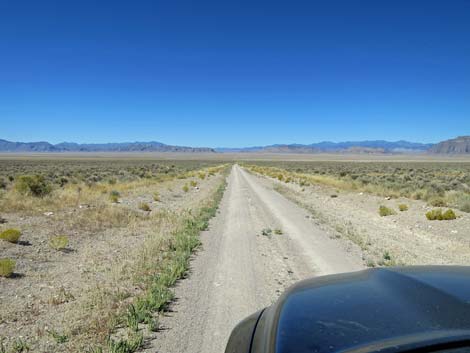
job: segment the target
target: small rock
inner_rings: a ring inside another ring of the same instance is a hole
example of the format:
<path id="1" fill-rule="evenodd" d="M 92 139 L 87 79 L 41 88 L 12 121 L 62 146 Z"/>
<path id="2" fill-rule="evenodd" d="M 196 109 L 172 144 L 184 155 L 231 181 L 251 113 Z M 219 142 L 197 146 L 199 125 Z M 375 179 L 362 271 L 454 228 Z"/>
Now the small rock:
<path id="1" fill-rule="evenodd" d="M 51 212 L 45 212 L 44 215 L 47 216 L 51 216 L 55 213 Z"/>
<path id="2" fill-rule="evenodd" d="M 388 196 L 384 199 L 389 200 L 391 200 L 391 198 L 392 197 Z"/>
<path id="3" fill-rule="evenodd" d="M 452 235 L 453 234 L 457 234 L 459 232 L 456 230 L 451 230 Z"/>

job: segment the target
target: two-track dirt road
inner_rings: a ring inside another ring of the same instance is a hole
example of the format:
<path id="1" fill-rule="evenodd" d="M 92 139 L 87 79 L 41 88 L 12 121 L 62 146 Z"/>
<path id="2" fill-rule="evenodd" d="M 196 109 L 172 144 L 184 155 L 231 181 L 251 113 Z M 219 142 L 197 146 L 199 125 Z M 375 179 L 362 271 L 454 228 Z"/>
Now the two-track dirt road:
<path id="1" fill-rule="evenodd" d="M 176 353 L 222 353 L 232 328 L 244 317 L 272 303 L 284 289 L 298 280 L 319 275 L 362 269 L 362 260 L 357 252 L 347 250 L 344 244 L 332 239 L 315 225 L 304 210 L 274 191 L 268 181 L 252 175 L 235 164 L 228 179 L 228 186 L 220 206 L 220 212 L 213 220 L 209 231 L 202 233 L 203 247 L 193 261 L 189 278 L 180 282 L 175 290 L 177 300 L 172 306 L 172 310 L 161 322 L 163 328 L 147 352 Z M 261 235 L 262 228 L 281 229 L 284 234 Z"/>

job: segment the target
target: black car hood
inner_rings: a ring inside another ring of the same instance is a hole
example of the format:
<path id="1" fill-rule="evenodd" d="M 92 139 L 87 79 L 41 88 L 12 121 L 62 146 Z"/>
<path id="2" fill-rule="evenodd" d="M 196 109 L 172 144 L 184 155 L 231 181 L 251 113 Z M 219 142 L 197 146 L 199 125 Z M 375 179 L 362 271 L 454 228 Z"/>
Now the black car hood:
<path id="1" fill-rule="evenodd" d="M 285 292 L 277 302 L 265 310 L 259 318 L 251 346 L 251 353 L 324 353 L 352 351 L 363 352 L 393 352 L 451 341 L 470 339 L 470 267 L 451 267 L 427 266 L 383 269 L 371 269 L 353 273 L 319 277 L 300 282 Z"/>

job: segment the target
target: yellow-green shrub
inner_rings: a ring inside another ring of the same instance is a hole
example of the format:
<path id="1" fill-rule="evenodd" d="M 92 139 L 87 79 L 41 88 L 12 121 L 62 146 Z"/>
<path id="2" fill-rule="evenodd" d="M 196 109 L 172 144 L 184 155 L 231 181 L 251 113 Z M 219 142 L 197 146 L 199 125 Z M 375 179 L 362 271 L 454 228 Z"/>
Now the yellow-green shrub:
<path id="1" fill-rule="evenodd" d="M 61 235 L 52 237 L 49 239 L 49 243 L 50 247 L 56 250 L 63 250 L 68 246 L 69 242 L 69 240 L 67 236 L 65 235 Z"/>
<path id="2" fill-rule="evenodd" d="M 404 204 L 399 204 L 398 207 L 401 212 L 406 211 L 409 209 L 408 205 Z"/>
<path id="3" fill-rule="evenodd" d="M 395 215 L 396 213 L 396 212 L 389 208 L 385 206 L 381 205 L 379 208 L 379 212 L 380 216 L 384 217 L 385 216 Z"/>
<path id="4" fill-rule="evenodd" d="M 15 189 L 20 193 L 24 195 L 28 195 L 38 197 L 42 197 L 48 194 L 52 191 L 52 187 L 47 183 L 43 176 L 37 175 L 24 175 L 16 178 Z"/>
<path id="5" fill-rule="evenodd" d="M 426 216 L 428 220 L 440 220 L 438 221 L 445 220 L 452 220 L 456 219 L 456 215 L 454 211 L 450 209 L 449 209 L 444 212 L 443 213 L 441 209 L 436 209 L 430 211 L 426 213 Z"/>
<path id="6" fill-rule="evenodd" d="M 16 264 L 16 262 L 10 259 L 0 259 L 0 277 L 11 277 L 15 268 Z"/>
<path id="7" fill-rule="evenodd" d="M 18 242 L 20 237 L 21 237 L 21 233 L 19 230 L 15 229 L 8 229 L 0 233 L 0 239 L 2 239 L 11 243 L 16 243 Z"/>
<path id="8" fill-rule="evenodd" d="M 189 190 L 189 186 L 186 184 L 185 184 L 182 189 L 183 189 L 184 192 L 188 192 Z"/>

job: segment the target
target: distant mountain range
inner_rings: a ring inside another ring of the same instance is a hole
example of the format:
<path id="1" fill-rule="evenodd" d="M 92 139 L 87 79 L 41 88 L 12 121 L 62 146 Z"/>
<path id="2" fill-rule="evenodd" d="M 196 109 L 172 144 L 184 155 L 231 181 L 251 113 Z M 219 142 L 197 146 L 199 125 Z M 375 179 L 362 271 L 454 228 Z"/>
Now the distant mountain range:
<path id="1" fill-rule="evenodd" d="M 403 141 L 392 142 L 383 140 L 363 141 L 331 142 L 326 141 L 312 144 L 277 144 L 266 146 L 260 146 L 240 148 L 199 148 L 169 145 L 159 142 L 137 142 L 93 144 L 82 144 L 65 142 L 57 144 L 51 144 L 47 142 L 12 142 L 0 139 L 0 152 L 48 152 L 52 153 L 57 152 L 155 152 L 214 153 L 248 153 L 252 152 L 263 153 L 343 153 L 370 154 L 415 153 L 452 154 L 470 154 L 470 136 L 461 136 L 456 138 L 440 142 L 436 144 L 428 144 Z"/>
<path id="2" fill-rule="evenodd" d="M 52 153 L 57 152 L 182 152 L 193 153 L 198 152 L 211 153 L 216 152 L 211 148 L 199 148 L 180 146 L 167 145 L 159 142 L 140 142 L 118 143 L 90 144 L 82 144 L 65 142 L 53 145 L 47 142 L 12 142 L 0 139 L 0 152 L 48 152 Z"/>
<path id="3" fill-rule="evenodd" d="M 216 148 L 216 152 L 254 152 L 277 153 L 350 153 L 423 153 L 429 150 L 434 144 L 427 144 L 402 141 L 391 142 L 382 140 L 377 140 L 373 141 L 358 141 L 336 142 L 330 142 L 326 141 L 312 144 L 278 144 L 266 146 L 262 146 L 243 148 Z"/>
<path id="4" fill-rule="evenodd" d="M 459 136 L 459 137 L 441 142 L 433 146 L 430 150 L 432 153 L 447 154 L 470 154 L 470 136 Z"/>

